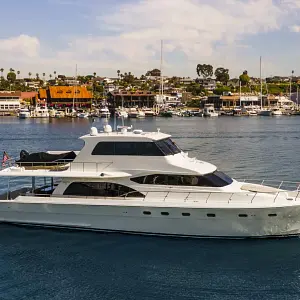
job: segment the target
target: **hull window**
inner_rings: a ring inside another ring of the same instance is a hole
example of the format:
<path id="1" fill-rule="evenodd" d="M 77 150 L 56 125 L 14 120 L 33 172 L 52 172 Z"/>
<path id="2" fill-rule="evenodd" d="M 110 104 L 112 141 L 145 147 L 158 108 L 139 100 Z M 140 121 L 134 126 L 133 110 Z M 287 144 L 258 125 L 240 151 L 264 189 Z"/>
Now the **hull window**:
<path id="1" fill-rule="evenodd" d="M 168 216 L 169 214 L 169 212 L 161 212 L 161 215 Z"/>
<path id="2" fill-rule="evenodd" d="M 216 217 L 216 215 L 214 214 L 209 213 L 208 215 L 207 213 L 207 217 Z"/>
<path id="3" fill-rule="evenodd" d="M 126 186 L 114 183 L 106 182 L 72 182 L 66 189 L 63 194 L 66 195 L 80 196 L 101 197 L 144 197 L 143 194 L 133 189 Z"/>
<path id="4" fill-rule="evenodd" d="M 194 186 L 217 187 L 223 187 L 229 185 L 234 181 L 230 177 L 219 171 L 215 171 L 214 173 L 208 174 L 202 176 L 184 175 L 155 174 L 131 178 L 131 180 L 137 183 L 142 184 L 170 185 L 181 186 Z"/>
<path id="5" fill-rule="evenodd" d="M 275 213 L 271 213 L 273 214 L 268 214 L 269 217 L 276 217 L 278 215 Z"/>

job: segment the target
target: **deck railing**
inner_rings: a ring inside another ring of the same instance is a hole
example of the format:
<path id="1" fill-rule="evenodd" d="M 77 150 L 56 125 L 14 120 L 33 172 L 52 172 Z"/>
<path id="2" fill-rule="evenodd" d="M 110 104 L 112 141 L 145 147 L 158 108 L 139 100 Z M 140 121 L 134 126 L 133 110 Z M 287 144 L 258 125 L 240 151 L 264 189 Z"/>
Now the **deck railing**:
<path id="1" fill-rule="evenodd" d="M 99 172 L 103 171 L 114 163 L 112 161 L 108 162 L 75 162 L 72 160 L 57 160 L 53 162 L 24 162 L 18 163 L 13 159 L 9 159 L 1 165 L 0 170 L 1 171 L 12 166 L 17 167 L 23 167 L 27 170 L 42 170 L 61 171 L 84 172 Z"/>
<path id="2" fill-rule="evenodd" d="M 277 200 L 292 202 L 300 201 L 300 190 L 296 190 L 292 192 L 283 191 L 262 193 L 260 192 L 251 192 L 247 191 L 241 192 L 220 192 L 197 191 L 193 192 L 185 191 L 139 191 L 139 195 L 133 195 L 138 192 L 134 191 L 117 195 L 119 191 L 113 191 L 116 195 L 96 196 L 84 196 L 68 195 L 42 194 L 32 193 L 29 189 L 26 193 L 22 191 L 17 195 L 14 198 L 19 195 L 23 196 L 61 198 L 95 199 L 100 199 L 129 200 L 137 199 L 146 202 L 149 200 L 152 202 L 167 202 L 203 203 L 207 204 L 214 203 L 215 205 L 222 204 L 254 204 L 252 203 L 259 204 L 259 203 L 266 204 L 276 203 Z"/>

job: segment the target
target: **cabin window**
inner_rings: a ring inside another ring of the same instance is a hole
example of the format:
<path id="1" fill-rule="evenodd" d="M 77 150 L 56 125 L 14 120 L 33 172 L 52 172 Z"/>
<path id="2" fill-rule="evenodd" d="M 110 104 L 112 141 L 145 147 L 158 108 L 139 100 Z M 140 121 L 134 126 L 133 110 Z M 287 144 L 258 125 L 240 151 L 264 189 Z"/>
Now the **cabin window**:
<path id="1" fill-rule="evenodd" d="M 240 214 L 237 216 L 241 217 L 245 217 L 244 218 L 249 216 L 246 214 Z"/>
<path id="2" fill-rule="evenodd" d="M 161 212 L 161 215 L 168 216 L 169 214 L 169 212 Z"/>
<path id="3" fill-rule="evenodd" d="M 151 212 L 149 211 L 143 211 L 143 214 L 146 215 L 151 215 Z"/>
<path id="4" fill-rule="evenodd" d="M 143 194 L 133 189 L 126 186 L 114 183 L 106 182 L 72 182 L 63 193 L 65 195 L 81 196 L 100 197 L 125 197 L 123 196 L 130 197 L 144 197 Z"/>
<path id="5" fill-rule="evenodd" d="M 154 142 L 99 142 L 95 147 L 92 152 L 92 155 L 117 155 L 138 156 L 162 156 L 164 155 L 162 151 L 158 148 Z"/>
<path id="6" fill-rule="evenodd" d="M 159 174 L 155 174 L 137 177 L 131 178 L 131 180 L 137 183 L 142 184 L 170 185 L 181 186 L 193 186 L 216 187 L 223 187 L 229 185 L 234 181 L 230 177 L 218 171 L 213 172 L 215 173 L 207 174 L 202 176 L 186 175 L 181 175 Z"/>

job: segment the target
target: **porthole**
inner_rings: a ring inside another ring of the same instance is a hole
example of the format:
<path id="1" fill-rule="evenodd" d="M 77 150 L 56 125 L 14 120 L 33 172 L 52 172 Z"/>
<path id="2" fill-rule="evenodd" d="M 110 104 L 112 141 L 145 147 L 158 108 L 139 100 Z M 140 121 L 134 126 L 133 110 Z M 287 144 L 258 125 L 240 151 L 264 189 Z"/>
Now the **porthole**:
<path id="1" fill-rule="evenodd" d="M 151 215 L 151 212 L 149 211 L 143 211 L 143 214 L 146 215 Z"/>
<path id="2" fill-rule="evenodd" d="M 237 216 L 241 217 L 245 217 L 244 218 L 249 216 L 246 214 L 240 214 Z"/>
<path id="3" fill-rule="evenodd" d="M 209 214 L 208 212 L 207 217 L 215 217 L 217 215 L 210 213 Z"/>
<path id="4" fill-rule="evenodd" d="M 168 216 L 169 214 L 169 212 L 161 212 L 161 215 Z"/>
<path id="5" fill-rule="evenodd" d="M 182 216 L 190 216 L 190 213 L 182 213 Z"/>
<path id="6" fill-rule="evenodd" d="M 272 213 L 267 215 L 270 217 L 276 217 L 278 215 L 276 213 Z"/>

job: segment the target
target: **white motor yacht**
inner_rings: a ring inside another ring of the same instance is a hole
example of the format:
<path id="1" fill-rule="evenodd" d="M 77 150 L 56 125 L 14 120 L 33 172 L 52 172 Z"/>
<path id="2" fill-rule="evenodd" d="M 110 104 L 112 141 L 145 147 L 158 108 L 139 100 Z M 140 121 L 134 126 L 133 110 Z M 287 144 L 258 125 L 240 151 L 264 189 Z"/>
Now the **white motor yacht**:
<path id="1" fill-rule="evenodd" d="M 189 237 L 209 237 L 232 238 L 261 237 L 280 237 L 300 234 L 300 199 L 296 184 L 288 190 L 282 182 L 278 187 L 262 184 L 255 184 L 235 180 L 221 172 L 212 164 L 190 157 L 173 142 L 170 135 L 159 132 L 145 132 L 121 126 L 117 132 L 113 132 L 111 126 L 105 125 L 101 133 L 93 126 L 90 133 L 81 137 L 85 143 L 83 149 L 77 152 L 62 151 L 29 154 L 25 151 L 21 151 L 19 160 L 14 163 L 6 161 L 6 167 L 0 171 L 0 177 L 9 178 L 8 191 L 0 196 L 0 221 L 17 224 L 129 233 Z M 22 177 L 32 177 L 32 186 L 10 191 L 11 181 Z M 44 183 L 38 186 L 39 178 Z"/>
<path id="2" fill-rule="evenodd" d="M 272 110 L 268 109 L 263 109 L 259 111 L 258 115 L 261 116 L 272 116 Z"/>
<path id="3" fill-rule="evenodd" d="M 121 118 L 128 118 L 128 114 L 126 110 L 124 109 L 118 109 L 117 111 L 116 109 L 115 115 L 116 113 L 116 117 Z"/>
<path id="4" fill-rule="evenodd" d="M 106 107 L 99 109 L 99 117 L 102 118 L 110 118 L 110 112 L 108 108 Z"/>
<path id="5" fill-rule="evenodd" d="M 37 105 L 33 111 L 31 112 L 31 116 L 35 118 L 49 118 L 49 111 L 46 105 L 45 106 L 43 105 Z"/>
<path id="6" fill-rule="evenodd" d="M 25 108 L 21 108 L 23 109 L 20 109 L 19 114 L 19 118 L 22 119 L 30 118 L 30 113 L 29 109 Z"/>
<path id="7" fill-rule="evenodd" d="M 273 110 L 272 108 L 272 115 L 275 116 L 282 116 L 283 115 L 282 111 L 278 108 L 274 108 Z"/>
<path id="8" fill-rule="evenodd" d="M 205 105 L 205 106 L 203 110 L 203 113 L 204 117 L 218 117 L 218 113 L 215 110 L 213 105 L 212 104 L 209 104 Z"/>

